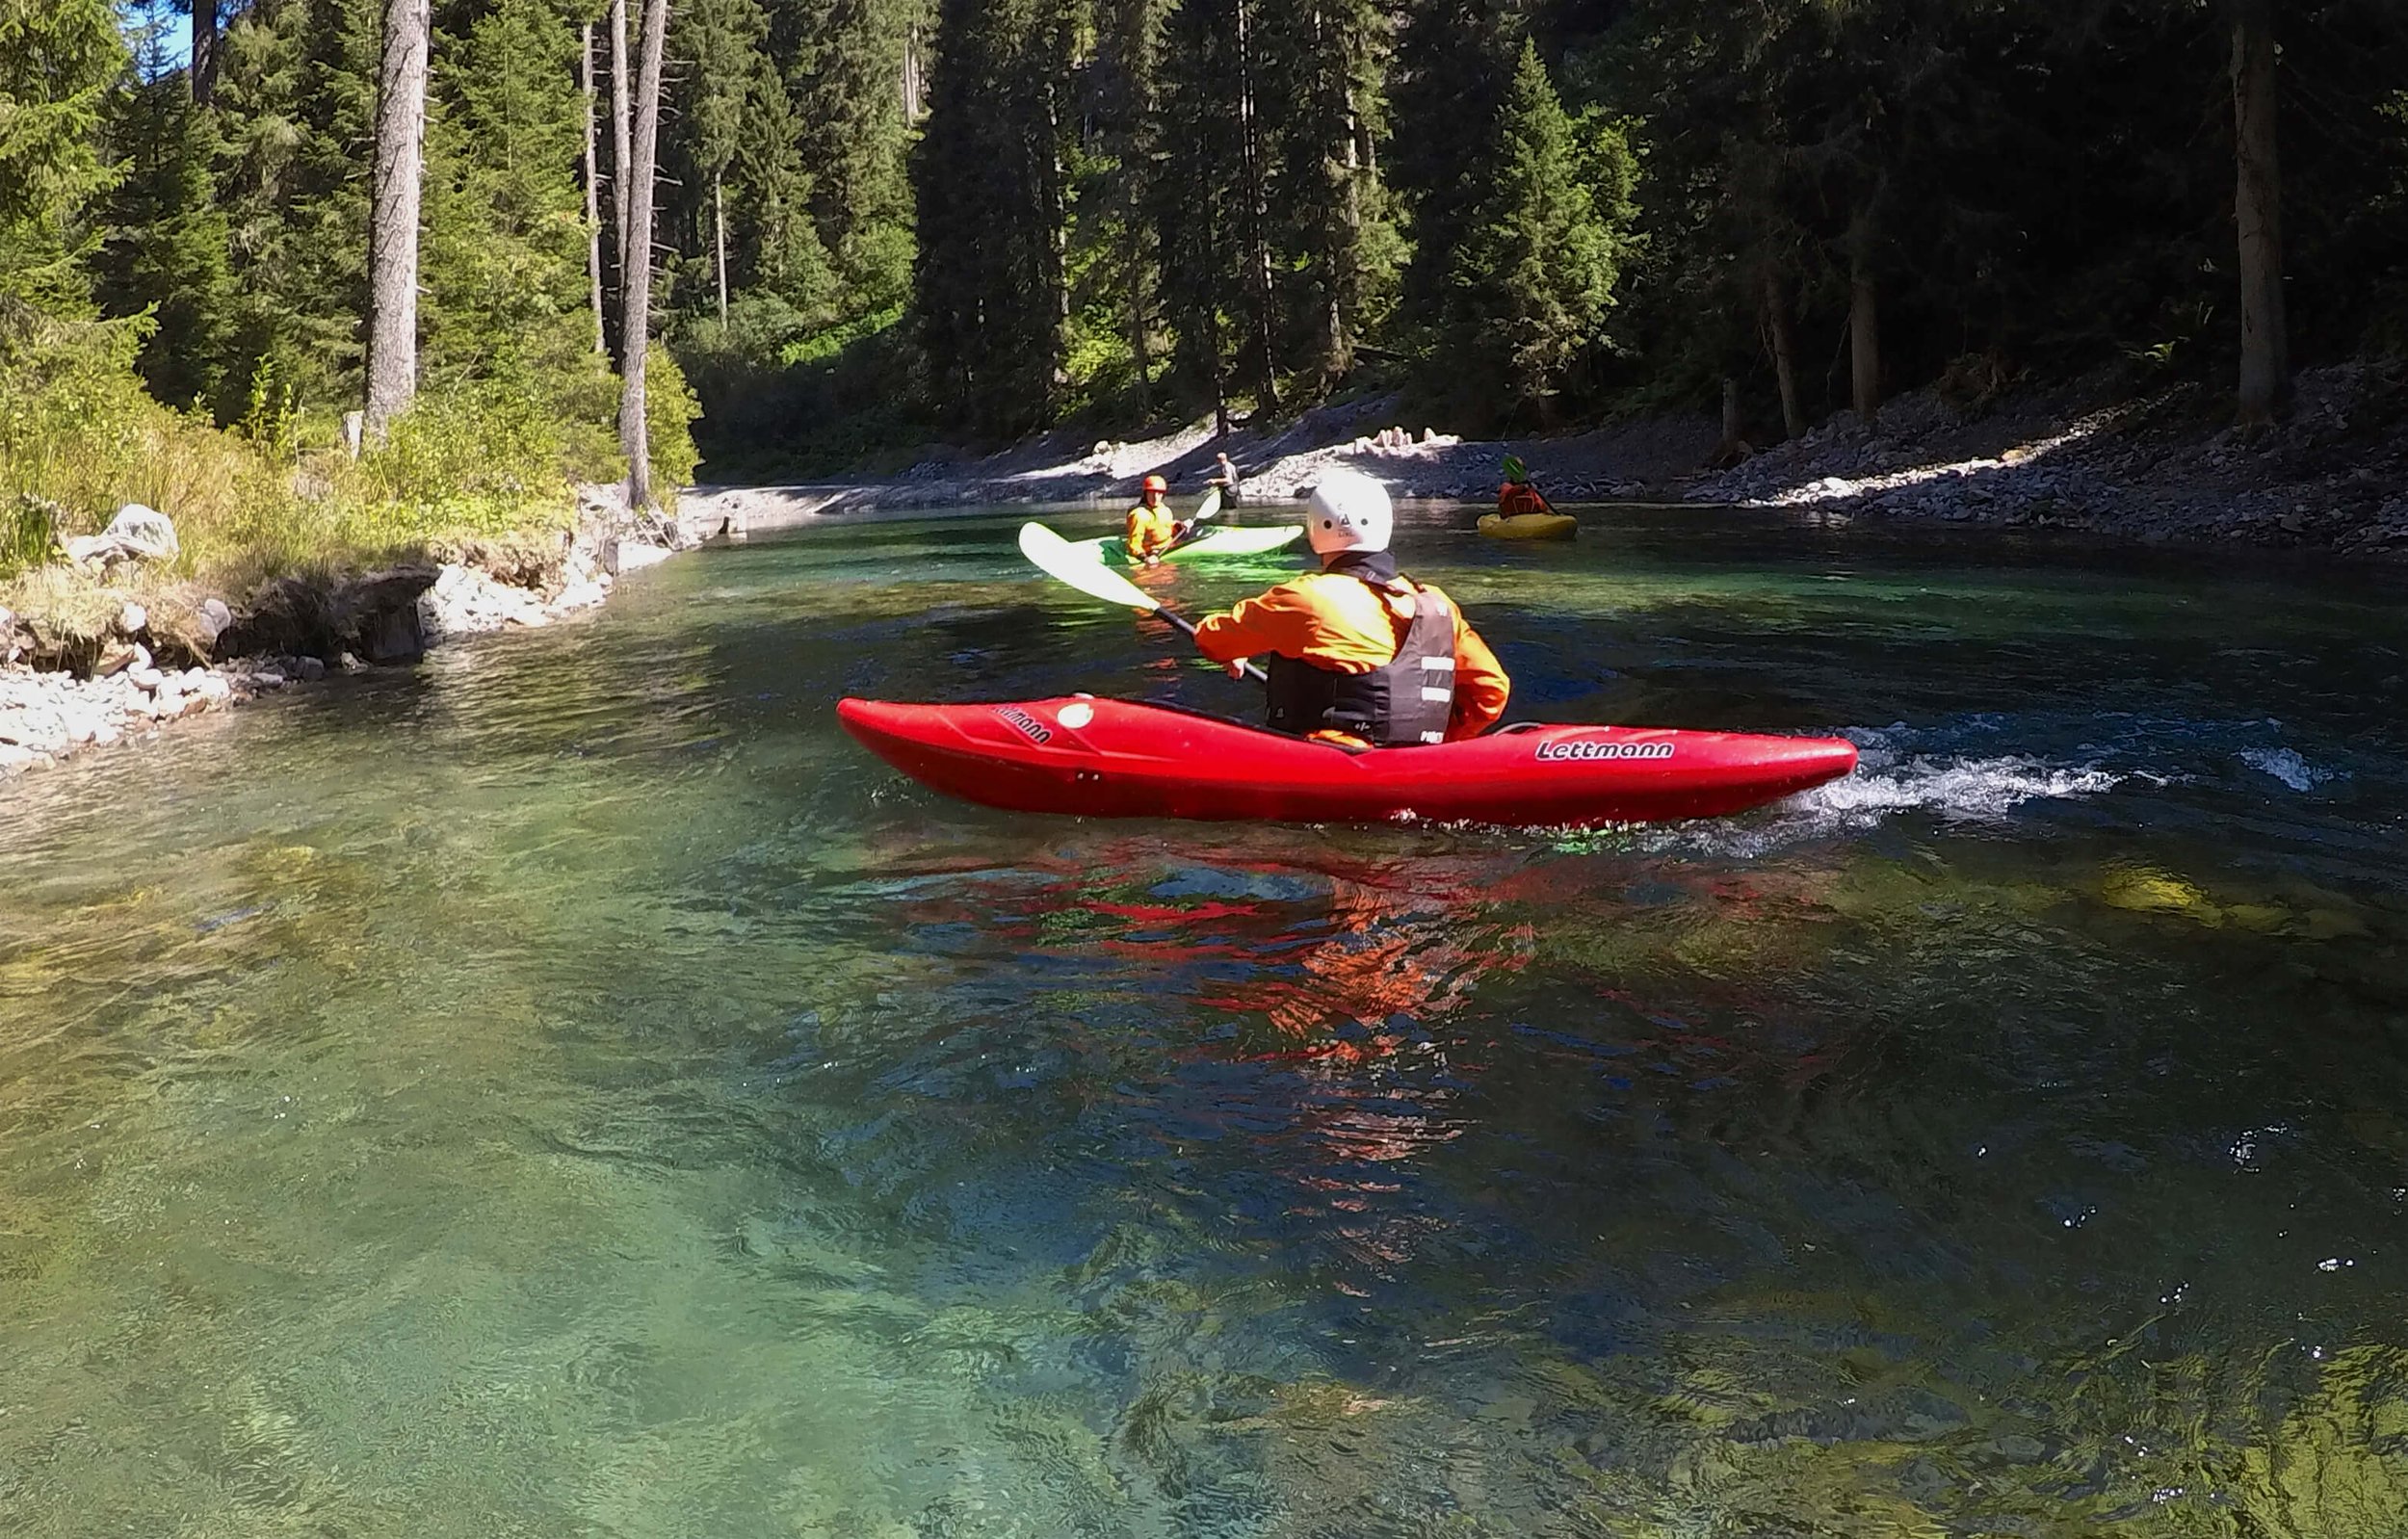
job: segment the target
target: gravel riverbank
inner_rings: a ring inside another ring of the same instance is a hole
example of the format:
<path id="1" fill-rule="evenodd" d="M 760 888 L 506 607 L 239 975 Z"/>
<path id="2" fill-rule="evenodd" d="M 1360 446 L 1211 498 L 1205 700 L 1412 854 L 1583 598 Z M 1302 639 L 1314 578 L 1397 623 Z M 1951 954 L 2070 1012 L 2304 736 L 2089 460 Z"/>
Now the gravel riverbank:
<path id="1" fill-rule="evenodd" d="M 1665 501 L 1809 510 L 1839 520 L 1866 517 L 2078 530 L 2149 542 L 2218 543 L 2319 551 L 2354 558 L 2408 557 L 2408 364 L 2351 364 L 2300 374 L 2296 411 L 2279 427 L 2252 434 L 2229 429 L 2229 404 L 2213 390 L 2184 384 L 2136 395 L 2110 376 L 2057 386 L 1987 392 L 1937 385 L 1893 398 L 1870 431 L 1845 411 L 1795 439 L 1758 449 L 1723 444 L 1719 423 L 1701 415 L 1656 415 L 1559 438 L 1465 441 L 1425 425 L 1400 423 L 1394 396 L 1318 409 L 1265 433 L 1243 429 L 1218 440 L 1201 426 L 1148 440 L 1082 445 L 1058 432 L 985 457 L 933 456 L 890 481 L 863 483 L 701 487 L 684 501 L 684 524 L 698 538 L 867 514 L 949 507 L 1133 498 L 1143 475 L 1169 477 L 1175 496 L 1198 493 L 1220 450 L 1242 466 L 1249 498 L 1259 504 L 1289 501 L 1335 463 L 1375 473 L 1402 497 L 1484 503 L 1495 495 L 1503 456 L 1518 454 L 1557 503 Z"/>

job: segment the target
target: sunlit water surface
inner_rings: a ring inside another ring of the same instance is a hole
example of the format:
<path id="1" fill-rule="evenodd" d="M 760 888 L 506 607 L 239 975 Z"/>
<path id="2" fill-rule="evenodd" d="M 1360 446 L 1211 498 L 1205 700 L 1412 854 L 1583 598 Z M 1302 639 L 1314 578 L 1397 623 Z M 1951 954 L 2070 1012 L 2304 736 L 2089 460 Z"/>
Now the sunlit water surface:
<path id="1" fill-rule="evenodd" d="M 2407 627 L 2396 587 L 2310 569 L 2254 579 L 2088 550 L 1830 532 L 1698 512 L 1593 513 L 1576 546 L 1495 546 L 1426 513 L 1404 550 L 1471 609 L 1515 676 L 1519 717 L 1849 732 L 1869 768 L 1804 799 L 1720 822 L 1578 835 L 1109 822 L 1014 817 L 940 800 L 869 760 L 834 725 L 833 700 L 1150 692 L 1235 712 L 1246 697 L 1145 624 L 1034 581 L 1010 546 L 1016 516 L 842 527 L 687 558 L 631 583 L 601 615 L 291 695 L 0 791 L 0 1529 L 14 1535 L 702 1536 L 2396 1535 L 2408 1507 Z M 1284 569 L 1278 561 L 1176 574 L 1179 601 L 1226 603 Z"/>

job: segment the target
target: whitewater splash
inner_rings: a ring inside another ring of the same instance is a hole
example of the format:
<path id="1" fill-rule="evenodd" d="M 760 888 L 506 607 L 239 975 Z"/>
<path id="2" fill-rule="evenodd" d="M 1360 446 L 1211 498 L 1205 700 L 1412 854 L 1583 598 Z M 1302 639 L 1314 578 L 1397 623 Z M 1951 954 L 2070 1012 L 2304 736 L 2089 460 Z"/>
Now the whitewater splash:
<path id="1" fill-rule="evenodd" d="M 1860 748 L 1860 767 L 1849 776 L 1783 799 L 1743 818 L 1620 830 L 1606 841 L 1648 850 L 1754 859 L 1801 842 L 1862 831 L 1898 815 L 1920 815 L 1961 826 L 2005 826 L 2052 802 L 2076 802 L 2131 786 L 2150 790 L 2184 784 L 2237 790 L 2228 768 L 2237 763 L 2300 795 L 2352 777 L 2349 770 L 2315 764 L 2290 746 L 2262 741 L 2282 729 L 2281 721 L 2202 722 L 2164 717 L 2105 715 L 2075 724 L 1979 714 L 1933 726 L 1841 729 Z M 2065 755 L 1968 753 L 2003 741 L 2063 743 Z M 1565 848 L 1593 848 L 1600 839 L 1567 840 Z"/>
<path id="2" fill-rule="evenodd" d="M 2034 799 L 2088 796 L 2111 791 L 2131 777 L 2101 769 L 2053 767 L 2031 758 L 2010 757 L 1951 761 L 1918 756 L 1884 765 L 1868 752 L 1855 774 L 1787 799 L 1783 807 L 1843 816 L 1924 809 L 1952 820 L 1998 821 Z"/>
<path id="3" fill-rule="evenodd" d="M 2242 750 L 2238 757 L 2246 766 L 2277 780 L 2292 791 L 2306 793 L 2331 780 L 2347 777 L 2346 772 L 2323 768 L 2312 764 L 2287 745 L 2272 748 L 2252 747 Z"/>

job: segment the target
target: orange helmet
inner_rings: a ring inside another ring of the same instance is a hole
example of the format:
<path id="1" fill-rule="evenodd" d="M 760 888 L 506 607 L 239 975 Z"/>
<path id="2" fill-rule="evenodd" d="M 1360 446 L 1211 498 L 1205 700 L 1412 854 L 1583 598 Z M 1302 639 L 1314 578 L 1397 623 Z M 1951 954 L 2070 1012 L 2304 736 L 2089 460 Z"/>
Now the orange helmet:
<path id="1" fill-rule="evenodd" d="M 1148 474 L 1142 481 L 1141 489 L 1146 492 L 1167 492 L 1167 483 L 1165 478 L 1158 474 Z"/>

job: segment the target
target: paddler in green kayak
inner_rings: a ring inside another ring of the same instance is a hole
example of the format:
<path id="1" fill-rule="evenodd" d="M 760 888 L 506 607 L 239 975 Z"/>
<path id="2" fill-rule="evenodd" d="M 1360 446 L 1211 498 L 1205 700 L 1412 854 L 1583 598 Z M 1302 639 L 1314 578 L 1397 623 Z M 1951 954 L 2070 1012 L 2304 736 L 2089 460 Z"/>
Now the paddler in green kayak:
<path id="1" fill-rule="evenodd" d="M 1124 547 L 1131 561 L 1149 566 L 1160 565 L 1164 556 L 1178 540 L 1185 529 L 1164 501 L 1168 487 L 1164 476 L 1149 473 L 1142 481 L 1140 503 L 1131 508 L 1126 516 Z"/>
<path id="2" fill-rule="evenodd" d="M 1402 746 L 1457 741 L 1478 736 L 1503 717 L 1510 683 L 1491 651 L 1445 593 L 1400 575 L 1392 551 L 1393 507 L 1385 486 L 1361 472 L 1340 469 L 1325 474 L 1310 497 L 1305 531 L 1323 570 L 1294 579 L 1197 623 L 1194 639 L 1202 653 L 1237 671 L 1249 657 L 1268 660 L 1269 728 L 1358 746 Z"/>

